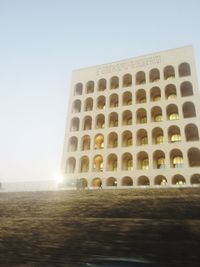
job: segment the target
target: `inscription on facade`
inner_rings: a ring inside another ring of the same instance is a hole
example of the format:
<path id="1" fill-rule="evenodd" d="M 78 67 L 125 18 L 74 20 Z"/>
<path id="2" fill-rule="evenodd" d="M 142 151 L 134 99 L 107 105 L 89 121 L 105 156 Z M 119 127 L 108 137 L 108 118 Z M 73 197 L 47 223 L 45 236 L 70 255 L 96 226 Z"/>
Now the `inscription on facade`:
<path id="1" fill-rule="evenodd" d="M 158 56 L 154 56 L 142 59 L 135 60 L 131 60 L 127 62 L 121 63 L 104 65 L 96 68 L 96 74 L 97 76 L 100 75 L 111 74 L 116 73 L 122 71 L 130 71 L 137 68 L 147 67 L 145 66 L 160 64 L 161 62 L 161 57 L 159 54 Z"/>

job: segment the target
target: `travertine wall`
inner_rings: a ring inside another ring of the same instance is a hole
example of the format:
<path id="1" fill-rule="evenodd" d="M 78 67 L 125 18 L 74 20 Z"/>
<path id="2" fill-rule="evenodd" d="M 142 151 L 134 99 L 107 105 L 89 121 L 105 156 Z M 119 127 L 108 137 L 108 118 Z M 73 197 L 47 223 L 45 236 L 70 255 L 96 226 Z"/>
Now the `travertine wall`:
<path id="1" fill-rule="evenodd" d="M 62 170 L 67 185 L 72 186 L 78 183 L 82 186 L 98 187 L 100 180 L 104 187 L 122 187 L 187 185 L 200 184 L 200 143 L 199 139 L 200 123 L 200 99 L 196 74 L 193 50 L 191 46 L 180 48 L 145 56 L 73 71 L 72 75 L 71 92 L 63 151 Z"/>

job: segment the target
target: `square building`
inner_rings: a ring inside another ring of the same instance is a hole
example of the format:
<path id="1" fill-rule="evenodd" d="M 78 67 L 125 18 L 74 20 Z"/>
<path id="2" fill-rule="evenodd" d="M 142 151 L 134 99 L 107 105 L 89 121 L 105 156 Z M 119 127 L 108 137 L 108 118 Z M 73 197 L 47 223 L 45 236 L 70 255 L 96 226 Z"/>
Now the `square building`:
<path id="1" fill-rule="evenodd" d="M 104 188 L 114 188 L 160 187 L 191 186 L 200 185 L 200 143 L 199 139 L 200 123 L 200 97 L 195 66 L 194 55 L 192 45 L 180 48 L 96 66 L 73 71 L 71 84 L 68 115 L 67 119 L 62 162 L 62 172 L 67 186 L 74 187 L 78 183 L 81 188 L 98 188 L 101 183 Z"/>

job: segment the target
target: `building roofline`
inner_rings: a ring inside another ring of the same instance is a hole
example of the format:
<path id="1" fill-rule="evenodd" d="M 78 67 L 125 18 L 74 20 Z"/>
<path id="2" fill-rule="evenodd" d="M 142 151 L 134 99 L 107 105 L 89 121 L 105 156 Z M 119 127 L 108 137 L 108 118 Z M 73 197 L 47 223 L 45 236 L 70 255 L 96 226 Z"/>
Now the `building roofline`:
<path id="1" fill-rule="evenodd" d="M 144 55 L 133 57 L 128 58 L 115 61 L 105 63 L 96 65 L 88 66 L 89 67 L 84 67 L 72 70 L 72 72 L 76 72 L 79 71 L 93 68 L 98 67 L 105 66 L 109 64 L 114 64 L 129 60 L 135 60 L 145 57 L 147 57 L 159 54 L 160 53 L 167 52 L 184 49 L 185 48 L 189 48 L 189 47 L 193 49 L 193 45 L 191 43 L 190 45 L 180 46 L 182 47 L 173 48 L 165 50 L 157 51 L 159 52 L 149 53 Z"/>

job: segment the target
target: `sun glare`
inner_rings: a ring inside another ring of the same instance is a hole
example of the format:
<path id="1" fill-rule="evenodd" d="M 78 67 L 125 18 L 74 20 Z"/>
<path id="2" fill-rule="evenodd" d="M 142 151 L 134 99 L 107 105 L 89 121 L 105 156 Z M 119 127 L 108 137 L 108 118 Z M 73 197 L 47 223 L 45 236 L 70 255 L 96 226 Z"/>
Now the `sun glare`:
<path id="1" fill-rule="evenodd" d="M 59 183 L 58 184 L 63 182 L 63 176 L 60 174 L 56 174 L 58 175 L 55 175 L 54 180 L 57 182 L 55 183 Z"/>

